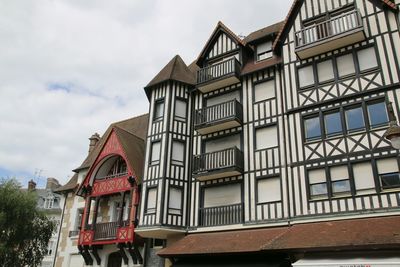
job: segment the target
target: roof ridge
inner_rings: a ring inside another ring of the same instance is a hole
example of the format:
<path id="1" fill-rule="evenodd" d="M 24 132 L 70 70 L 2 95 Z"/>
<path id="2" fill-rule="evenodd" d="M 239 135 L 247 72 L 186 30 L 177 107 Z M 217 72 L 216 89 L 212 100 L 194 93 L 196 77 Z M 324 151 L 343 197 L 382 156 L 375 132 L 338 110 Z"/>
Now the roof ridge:
<path id="1" fill-rule="evenodd" d="M 129 120 L 135 119 L 141 117 L 148 115 L 149 115 L 149 113 L 146 113 L 139 115 L 129 118 L 118 121 L 111 123 L 110 127 L 111 126 L 124 122 L 125 122 Z"/>
<path id="2" fill-rule="evenodd" d="M 113 128 L 115 128 L 119 130 L 121 130 L 139 139 L 143 141 L 144 141 L 146 140 L 142 138 L 133 133 L 126 130 L 116 125 L 114 125 Z"/>

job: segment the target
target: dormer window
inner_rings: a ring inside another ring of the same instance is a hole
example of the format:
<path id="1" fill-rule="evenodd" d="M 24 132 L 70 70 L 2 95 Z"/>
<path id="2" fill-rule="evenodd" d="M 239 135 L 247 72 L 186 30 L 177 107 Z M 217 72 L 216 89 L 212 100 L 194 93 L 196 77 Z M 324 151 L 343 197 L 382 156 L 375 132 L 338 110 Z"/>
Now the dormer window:
<path id="1" fill-rule="evenodd" d="M 273 42 L 269 41 L 257 45 L 256 47 L 257 55 L 257 61 L 259 61 L 272 57 L 272 43 Z"/>
<path id="2" fill-rule="evenodd" d="M 45 200 L 44 207 L 46 209 L 52 209 L 54 204 L 54 198 L 52 196 L 48 196 Z"/>

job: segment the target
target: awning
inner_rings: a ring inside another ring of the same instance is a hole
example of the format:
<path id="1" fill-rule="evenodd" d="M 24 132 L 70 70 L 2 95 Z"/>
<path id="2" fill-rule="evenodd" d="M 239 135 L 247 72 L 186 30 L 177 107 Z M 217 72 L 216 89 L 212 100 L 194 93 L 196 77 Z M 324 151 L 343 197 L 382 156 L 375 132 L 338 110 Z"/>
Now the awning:
<path id="1" fill-rule="evenodd" d="M 400 249 L 400 216 L 389 216 L 383 217 L 345 220 L 298 224 L 290 226 L 264 228 L 260 229 L 244 230 L 190 234 L 175 242 L 159 252 L 158 255 L 164 257 L 174 257 L 189 256 L 209 254 L 224 254 L 269 252 L 273 253 L 282 252 L 299 252 L 322 251 L 363 249 Z"/>
<path id="2" fill-rule="evenodd" d="M 341 267 L 346 266 L 369 267 L 396 267 L 400 266 L 400 258 L 398 255 L 388 254 L 380 254 L 375 256 L 365 255 L 327 256 L 310 257 L 306 257 L 292 264 L 295 267 Z"/>

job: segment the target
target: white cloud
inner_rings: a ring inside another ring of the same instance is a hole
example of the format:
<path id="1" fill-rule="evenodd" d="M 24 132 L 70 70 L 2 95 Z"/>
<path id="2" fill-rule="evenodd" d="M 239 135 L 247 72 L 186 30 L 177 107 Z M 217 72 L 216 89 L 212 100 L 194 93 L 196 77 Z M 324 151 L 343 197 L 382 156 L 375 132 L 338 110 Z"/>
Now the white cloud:
<path id="1" fill-rule="evenodd" d="M 33 174 L 36 169 L 44 169 L 43 176 L 54 176 L 64 183 L 71 170 L 79 165 L 87 153 L 89 136 L 96 131 L 102 133 L 111 122 L 146 113 L 148 106 L 143 88 L 175 54 L 180 54 L 188 64 L 197 57 L 219 19 L 238 34 L 244 35 L 257 29 L 284 19 L 291 1 L 271 1 L 257 0 L 247 4 L 242 1 L 217 1 L 153 0 L 149 1 L 127 0 L 118 0 L 111 2 L 107 0 L 86 1 L 74 0 L 16 0 L 0 2 L 0 132 L 0 176 L 27 173 Z"/>

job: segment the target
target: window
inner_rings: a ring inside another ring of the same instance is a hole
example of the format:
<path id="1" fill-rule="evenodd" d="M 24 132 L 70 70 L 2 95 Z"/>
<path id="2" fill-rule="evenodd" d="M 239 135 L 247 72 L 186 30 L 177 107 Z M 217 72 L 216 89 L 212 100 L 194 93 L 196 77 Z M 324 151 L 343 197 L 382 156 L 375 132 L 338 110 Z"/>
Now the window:
<path id="1" fill-rule="evenodd" d="M 338 71 L 339 77 L 342 77 L 356 73 L 355 72 L 355 67 L 354 65 L 353 54 L 348 54 L 341 56 L 337 57 L 336 61 L 337 65 L 337 69 Z"/>
<path id="2" fill-rule="evenodd" d="M 260 128 L 256 129 L 256 148 L 257 150 L 264 149 L 272 147 L 277 147 L 278 145 L 277 127 L 275 126 L 272 126 L 268 127 Z"/>
<path id="3" fill-rule="evenodd" d="M 262 101 L 267 99 L 274 98 L 275 96 L 275 82 L 274 80 L 270 80 L 265 82 L 259 83 L 254 86 L 254 102 Z"/>
<path id="4" fill-rule="evenodd" d="M 397 158 L 389 158 L 387 159 L 383 159 L 377 160 L 377 167 L 380 180 L 381 186 L 383 189 L 387 189 L 391 188 L 400 187 L 400 178 L 398 162 Z"/>
<path id="5" fill-rule="evenodd" d="M 157 189 L 155 188 L 148 188 L 147 194 L 147 198 L 146 213 L 155 213 L 156 209 L 157 191 Z"/>
<path id="6" fill-rule="evenodd" d="M 204 206 L 205 208 L 210 207 L 223 206 L 228 205 L 237 204 L 241 203 L 241 189 L 240 184 L 232 184 L 228 185 L 218 186 L 213 187 L 209 187 L 204 189 Z"/>
<path id="7" fill-rule="evenodd" d="M 164 114 L 164 101 L 156 101 L 155 104 L 154 116 L 154 120 L 157 120 L 162 119 L 162 118 Z"/>
<path id="8" fill-rule="evenodd" d="M 214 152 L 224 150 L 230 148 L 236 147 L 239 148 L 241 147 L 240 143 L 240 135 L 238 134 L 233 134 L 235 135 L 230 135 L 214 139 L 207 140 L 205 144 L 205 147 L 206 153 L 210 152 Z"/>
<path id="9" fill-rule="evenodd" d="M 360 130 L 365 129 L 365 125 L 362 107 L 358 107 L 350 109 L 349 109 L 345 111 L 346 117 L 347 130 L 350 132 Z"/>
<path id="10" fill-rule="evenodd" d="M 184 148 L 185 146 L 183 142 L 179 141 L 173 141 L 172 144 L 172 164 L 178 164 L 182 165 L 184 160 Z"/>
<path id="11" fill-rule="evenodd" d="M 305 132 L 306 140 L 312 140 L 316 139 L 321 138 L 321 130 L 319 117 L 315 117 L 311 118 L 305 119 Z"/>
<path id="12" fill-rule="evenodd" d="M 151 165 L 159 164 L 160 160 L 160 141 L 157 141 L 152 143 L 151 158 Z"/>
<path id="13" fill-rule="evenodd" d="M 325 169 L 317 169 L 313 170 L 309 170 L 308 173 L 308 178 L 310 189 L 310 194 L 311 198 L 319 197 L 323 196 L 327 196 L 328 192 L 327 188 L 326 177 Z"/>
<path id="14" fill-rule="evenodd" d="M 314 74 L 313 69 L 313 65 L 309 65 L 309 66 L 299 68 L 298 70 L 299 84 L 300 88 L 306 87 L 314 84 L 315 82 Z"/>
<path id="15" fill-rule="evenodd" d="M 369 104 L 367 105 L 369 120 L 370 126 L 372 127 L 376 127 L 380 126 L 387 125 L 389 121 L 386 106 L 384 102 L 379 102 L 381 103 L 377 103 Z"/>
<path id="16" fill-rule="evenodd" d="M 49 256 L 51 256 L 53 254 L 54 246 L 54 241 L 49 241 L 47 249 L 47 253 L 45 253 Z"/>
<path id="17" fill-rule="evenodd" d="M 186 102 L 183 100 L 177 99 L 175 103 L 175 117 L 180 118 L 186 118 Z"/>
<path id="18" fill-rule="evenodd" d="M 318 78 L 319 83 L 320 83 L 332 80 L 334 79 L 333 64 L 332 60 L 327 60 L 317 64 Z"/>
<path id="19" fill-rule="evenodd" d="M 74 230 L 76 231 L 79 230 L 82 222 L 83 215 L 84 209 L 81 208 L 77 210 L 76 220 L 75 222 L 75 226 Z"/>
<path id="20" fill-rule="evenodd" d="M 182 206 L 182 189 L 174 187 L 170 187 L 169 196 L 169 213 L 174 214 L 181 214 Z"/>
<path id="21" fill-rule="evenodd" d="M 330 170 L 330 174 L 332 190 L 332 193 L 334 196 L 339 194 L 346 193 L 350 192 L 350 184 L 349 179 L 348 168 L 345 164 L 344 166 L 339 166 L 331 167 Z"/>
<path id="22" fill-rule="evenodd" d="M 54 197 L 52 196 L 48 196 L 48 198 L 47 196 L 45 200 L 44 207 L 46 209 L 52 209 L 53 207 L 54 201 Z"/>
<path id="23" fill-rule="evenodd" d="M 337 134 L 342 133 L 342 125 L 341 116 L 339 111 L 337 111 L 337 112 L 325 114 L 324 117 L 325 127 L 325 131 L 327 136 L 331 136 Z"/>
<path id="24" fill-rule="evenodd" d="M 359 51 L 357 53 L 358 58 L 359 66 L 360 71 L 363 71 L 371 69 L 378 67 L 377 57 L 376 56 L 375 49 L 374 47 L 370 47 Z"/>
<path id="25" fill-rule="evenodd" d="M 281 194 L 280 181 L 279 177 L 274 177 L 276 178 L 270 178 L 262 179 L 258 180 L 257 187 L 257 202 L 259 203 L 263 203 L 279 201 L 281 200 Z"/>
<path id="26" fill-rule="evenodd" d="M 240 101 L 240 94 L 239 90 L 235 90 L 233 91 L 216 96 L 211 97 L 207 99 L 207 107 L 219 104 L 225 103 L 232 100 L 236 99 L 239 103 Z"/>
<path id="27" fill-rule="evenodd" d="M 357 191 L 370 189 L 374 189 L 375 187 L 374 178 L 371 163 L 369 162 L 362 162 L 364 163 L 359 163 L 353 164 L 353 170 L 355 187 Z"/>
<path id="28" fill-rule="evenodd" d="M 257 46 L 256 51 L 257 49 L 257 61 L 259 61 L 272 57 L 272 43 L 271 41 L 267 41 L 269 42 L 262 43 L 258 45 Z"/>

